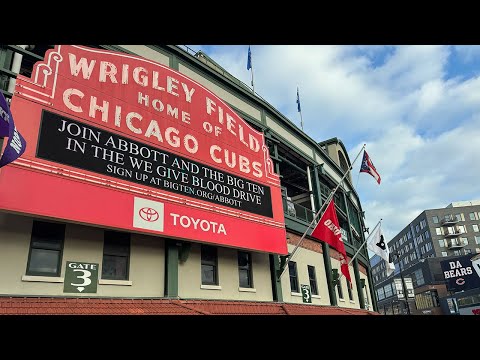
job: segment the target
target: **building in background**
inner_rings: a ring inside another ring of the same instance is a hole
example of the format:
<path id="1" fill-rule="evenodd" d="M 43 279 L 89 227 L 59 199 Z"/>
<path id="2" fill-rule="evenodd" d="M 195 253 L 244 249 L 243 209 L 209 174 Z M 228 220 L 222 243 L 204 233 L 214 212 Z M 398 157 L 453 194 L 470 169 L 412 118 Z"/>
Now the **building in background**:
<path id="1" fill-rule="evenodd" d="M 354 288 L 348 287 L 344 277 L 336 287 L 332 278 L 340 266 L 337 252 L 326 244 L 307 236 L 281 276 L 282 266 L 321 206 L 352 164 L 343 143 L 337 138 L 318 143 L 245 85 L 204 54 L 185 47 L 165 45 L 91 45 L 87 46 L 0 45 L 0 90 L 11 102 L 15 124 L 27 140 L 26 154 L 0 171 L 0 301 L 10 305 L 0 307 L 3 312 L 83 313 L 203 313 L 367 314 L 376 309 L 370 264 L 364 247 L 349 266 Z M 347 254 L 351 258 L 364 241 L 364 211 L 349 174 L 334 198 Z"/>
<path id="2" fill-rule="evenodd" d="M 479 290 L 468 291 L 468 293 L 454 294 L 447 289 L 444 275 L 440 262 L 457 258 L 464 255 L 474 255 L 480 253 L 480 200 L 452 202 L 445 208 L 425 210 L 393 238 L 387 243 L 395 264 L 395 272 L 390 277 L 386 277 L 385 264 L 375 255 L 371 260 L 373 279 L 380 313 L 389 314 L 403 314 L 409 312 L 413 314 L 449 314 L 448 305 L 443 305 L 448 299 L 455 298 L 458 302 L 460 307 L 480 303 L 476 297 Z M 404 278 L 411 278 L 414 289 L 414 296 L 408 300 L 408 308 L 402 291 L 397 291 L 395 280 L 399 281 L 401 272 Z M 454 313 L 459 313 L 457 308 Z"/>

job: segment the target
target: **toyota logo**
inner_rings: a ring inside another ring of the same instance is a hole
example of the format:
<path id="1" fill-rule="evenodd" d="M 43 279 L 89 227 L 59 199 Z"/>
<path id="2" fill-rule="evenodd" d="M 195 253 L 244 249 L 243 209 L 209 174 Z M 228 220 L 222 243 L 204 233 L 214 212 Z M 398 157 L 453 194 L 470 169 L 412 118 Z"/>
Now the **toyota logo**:
<path id="1" fill-rule="evenodd" d="M 154 222 L 158 220 L 159 218 L 159 214 L 155 209 L 148 207 L 144 207 L 139 210 L 139 216 L 144 220 L 150 222 Z"/>

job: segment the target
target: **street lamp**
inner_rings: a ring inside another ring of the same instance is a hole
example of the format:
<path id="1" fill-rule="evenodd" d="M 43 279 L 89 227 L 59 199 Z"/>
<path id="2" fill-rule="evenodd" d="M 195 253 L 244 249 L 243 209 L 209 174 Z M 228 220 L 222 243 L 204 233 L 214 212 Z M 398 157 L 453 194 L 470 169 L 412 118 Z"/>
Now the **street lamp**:
<path id="1" fill-rule="evenodd" d="M 399 272 L 401 280 L 402 288 L 405 300 L 407 312 L 407 315 L 411 315 L 411 314 L 408 301 L 407 293 L 404 281 L 402 267 L 401 261 L 399 261 L 399 266 L 400 272 Z M 395 256 L 395 260 L 399 260 L 399 257 L 398 250 L 393 253 L 390 253 L 390 255 L 394 255 Z M 391 262 L 393 261 L 388 261 Z"/>

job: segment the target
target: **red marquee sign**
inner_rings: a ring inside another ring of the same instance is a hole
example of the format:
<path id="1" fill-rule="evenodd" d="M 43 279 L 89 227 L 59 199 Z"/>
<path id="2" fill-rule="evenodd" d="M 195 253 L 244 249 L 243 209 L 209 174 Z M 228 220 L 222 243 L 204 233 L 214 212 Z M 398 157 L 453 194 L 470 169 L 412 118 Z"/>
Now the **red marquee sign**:
<path id="1" fill-rule="evenodd" d="M 287 254 L 286 237 L 279 177 L 275 173 L 263 135 L 250 126 L 219 98 L 201 85 L 172 69 L 141 57 L 80 46 L 59 45 L 46 53 L 44 61 L 35 64 L 31 78 L 18 76 L 11 106 L 11 112 L 28 145 L 22 157 L 0 171 L 0 209 L 70 221 L 280 254 Z"/>

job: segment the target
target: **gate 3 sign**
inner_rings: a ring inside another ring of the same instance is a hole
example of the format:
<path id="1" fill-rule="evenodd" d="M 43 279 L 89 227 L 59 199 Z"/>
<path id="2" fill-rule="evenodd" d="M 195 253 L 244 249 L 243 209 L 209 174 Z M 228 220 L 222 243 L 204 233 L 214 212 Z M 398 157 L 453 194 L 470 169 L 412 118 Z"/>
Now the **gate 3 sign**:
<path id="1" fill-rule="evenodd" d="M 467 255 L 449 260 L 442 261 L 441 265 L 447 288 L 447 290 L 457 292 L 480 287 L 480 254 L 475 255 Z"/>
<path id="2" fill-rule="evenodd" d="M 67 261 L 66 265 L 64 281 L 64 293 L 97 293 L 98 268 L 98 264 L 94 263 L 75 262 L 71 262 Z"/>
<path id="3" fill-rule="evenodd" d="M 181 73 L 159 63 L 134 55 L 71 45 L 59 45 L 45 53 L 45 59 L 35 64 L 30 78 L 18 75 L 10 109 L 29 146 L 23 155 L 0 173 L 0 209 L 109 228 L 198 241 L 277 254 L 288 254 L 279 176 L 275 172 L 263 134 L 254 129 L 221 99 L 204 87 Z"/>

